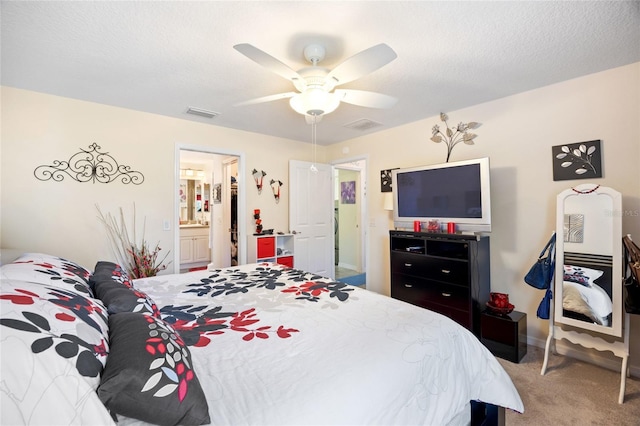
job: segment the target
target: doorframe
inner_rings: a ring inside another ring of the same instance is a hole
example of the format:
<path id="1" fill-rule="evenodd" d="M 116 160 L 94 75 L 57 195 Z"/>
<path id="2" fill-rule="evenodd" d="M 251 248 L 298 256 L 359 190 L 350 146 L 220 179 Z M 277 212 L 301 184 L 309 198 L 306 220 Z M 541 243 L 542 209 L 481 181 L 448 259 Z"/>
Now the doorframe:
<path id="1" fill-rule="evenodd" d="M 368 241 L 369 237 L 368 226 L 368 179 L 367 179 L 370 163 L 368 154 L 333 160 L 330 163 L 334 169 L 341 169 L 355 170 L 359 171 L 360 177 L 360 186 L 359 190 L 361 191 L 360 222 L 361 265 L 366 275 L 369 267 L 367 261 L 369 254 L 369 248 Z M 365 165 L 364 169 L 351 166 L 350 168 L 347 163 L 353 163 L 358 161 L 364 161 Z M 335 199 L 335 193 L 332 198 L 333 203 Z M 335 249 L 335 240 L 334 242 L 334 251 Z M 334 184 L 331 188 L 335 188 Z M 344 167 L 338 167 L 342 165 Z"/>
<path id="2" fill-rule="evenodd" d="M 246 198 L 243 179 L 245 175 L 245 170 L 246 156 L 244 152 L 182 143 L 176 143 L 174 154 L 174 212 L 173 222 L 174 226 L 173 273 L 180 273 L 180 229 L 179 225 L 180 209 L 179 195 L 180 185 L 180 152 L 184 150 L 208 154 L 234 156 L 238 157 L 238 187 L 239 191 L 238 200 L 238 264 L 246 264 L 246 246 L 243 241 L 246 241 Z"/>
<path id="3" fill-rule="evenodd" d="M 231 220 L 231 209 L 232 191 L 230 185 L 223 185 L 221 197 L 223 201 L 224 208 L 223 213 L 223 222 L 229 225 L 229 230 L 230 236 L 233 231 L 230 226 Z M 231 175 L 230 170 L 233 164 L 239 165 L 239 158 L 234 156 L 235 157 L 228 157 L 222 160 L 222 181 L 230 184 L 232 175 Z M 241 264 L 240 261 L 240 249 L 243 245 L 240 241 L 238 217 L 237 213 L 238 211 L 238 203 L 236 209 L 236 221 L 238 228 L 236 229 L 237 257 L 237 265 Z M 225 245 L 230 251 L 231 247 L 231 243 L 228 239 L 228 245 Z M 231 260 L 229 257 L 229 266 L 233 266 Z M 240 185 L 237 186 L 238 193 L 240 193 Z"/>

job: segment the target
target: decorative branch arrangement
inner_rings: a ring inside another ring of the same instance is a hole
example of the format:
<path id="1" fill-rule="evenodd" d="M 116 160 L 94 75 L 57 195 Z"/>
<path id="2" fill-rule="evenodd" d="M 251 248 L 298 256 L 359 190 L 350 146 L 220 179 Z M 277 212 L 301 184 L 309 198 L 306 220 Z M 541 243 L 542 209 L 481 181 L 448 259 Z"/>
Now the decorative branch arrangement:
<path id="1" fill-rule="evenodd" d="M 432 128 L 432 135 L 431 140 L 436 143 L 445 142 L 447 146 L 447 153 L 446 162 L 449 162 L 451 153 L 454 146 L 461 142 L 470 145 L 474 144 L 473 140 L 478 136 L 472 133 L 468 133 L 468 129 L 474 129 L 480 126 L 480 123 L 474 122 L 464 123 L 460 122 L 457 126 L 452 129 L 448 124 L 449 117 L 444 113 L 440 113 L 440 120 L 446 124 L 446 132 L 442 132 L 437 124 Z"/>
<path id="2" fill-rule="evenodd" d="M 135 205 L 134 203 L 133 220 L 133 235 L 130 237 L 124 216 L 123 208 L 120 208 L 119 220 L 108 212 L 105 216 L 101 211 L 97 204 L 96 207 L 98 214 L 98 218 L 104 225 L 114 254 L 118 263 L 124 268 L 132 279 L 156 276 L 159 271 L 166 269 L 171 260 L 166 264 L 164 263 L 169 254 L 169 250 L 162 258 L 159 259 L 159 253 L 161 249 L 158 242 L 153 250 L 149 246 L 145 239 L 146 217 L 143 223 L 143 230 L 140 244 L 138 246 L 136 235 L 136 222 Z"/>
<path id="3" fill-rule="evenodd" d="M 262 171 L 258 171 L 255 169 L 252 170 L 252 175 L 256 183 L 257 188 L 259 193 L 261 193 L 263 185 L 263 179 L 265 175 L 266 177 L 266 172 Z"/>
<path id="4" fill-rule="evenodd" d="M 54 160 L 53 165 L 43 165 L 38 167 L 34 170 L 34 174 L 37 179 L 43 181 L 52 179 L 58 182 L 64 180 L 66 174 L 72 179 L 78 182 L 108 183 L 118 180 L 125 184 L 132 183 L 139 186 L 144 180 L 144 176 L 140 172 L 131 170 L 130 166 L 121 165 L 110 155 L 106 152 L 98 151 L 101 147 L 94 143 L 90 145 L 88 150 L 80 149 L 81 151 L 71 156 L 68 161 Z"/>
<path id="5" fill-rule="evenodd" d="M 271 185 L 276 202 L 279 202 L 280 196 L 280 187 L 284 184 L 279 180 L 277 180 L 271 179 L 270 184 Z"/>

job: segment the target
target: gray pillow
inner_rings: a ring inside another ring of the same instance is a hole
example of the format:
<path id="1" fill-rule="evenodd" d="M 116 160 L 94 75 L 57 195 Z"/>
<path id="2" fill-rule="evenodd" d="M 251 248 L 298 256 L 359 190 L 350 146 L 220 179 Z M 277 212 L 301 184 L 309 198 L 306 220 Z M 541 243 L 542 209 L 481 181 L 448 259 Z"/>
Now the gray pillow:
<path id="1" fill-rule="evenodd" d="M 121 415 L 160 425 L 198 425 L 210 423 L 207 402 L 192 365 L 191 353 L 178 333 L 164 320 L 148 315 L 137 313 L 124 312 L 110 315 L 109 320 L 110 351 L 97 393 L 104 405 L 115 415 Z"/>

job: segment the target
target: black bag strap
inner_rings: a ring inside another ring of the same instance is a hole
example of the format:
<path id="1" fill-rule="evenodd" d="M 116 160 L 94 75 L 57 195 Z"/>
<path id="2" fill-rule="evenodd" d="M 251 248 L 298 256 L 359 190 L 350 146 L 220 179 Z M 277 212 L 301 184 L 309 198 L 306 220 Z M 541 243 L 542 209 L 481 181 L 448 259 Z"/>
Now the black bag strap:
<path id="1" fill-rule="evenodd" d="M 635 281 L 640 286 L 640 249 L 631 239 L 629 235 L 623 236 L 623 240 L 625 251 L 625 281 L 631 283 L 629 282 Z M 627 277 L 627 270 L 629 273 L 629 277 Z"/>
<path id="2" fill-rule="evenodd" d="M 627 235 L 623 237 L 623 241 L 630 255 L 631 259 L 635 262 L 640 262 L 640 249 L 630 237 L 630 235 Z"/>
<path id="3" fill-rule="evenodd" d="M 547 251 L 548 250 L 549 250 L 549 254 L 551 254 L 555 245 L 556 235 L 555 231 L 541 252 L 538 259 L 542 259 Z"/>

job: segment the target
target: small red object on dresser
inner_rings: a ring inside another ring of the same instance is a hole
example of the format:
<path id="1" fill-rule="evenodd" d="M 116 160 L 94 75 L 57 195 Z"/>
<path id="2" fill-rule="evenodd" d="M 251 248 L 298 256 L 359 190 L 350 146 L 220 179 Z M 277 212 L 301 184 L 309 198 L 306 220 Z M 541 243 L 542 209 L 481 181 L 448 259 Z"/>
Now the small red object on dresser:
<path id="1" fill-rule="evenodd" d="M 494 313 L 501 314 L 508 314 L 513 311 L 514 305 L 509 302 L 509 295 L 505 293 L 491 292 L 490 295 L 490 299 L 486 304 L 489 310 Z"/>

